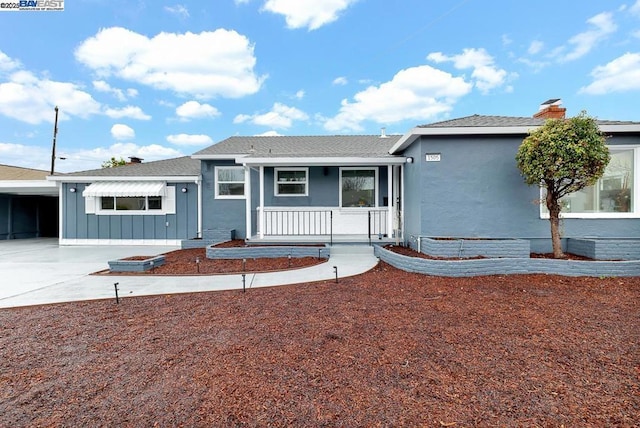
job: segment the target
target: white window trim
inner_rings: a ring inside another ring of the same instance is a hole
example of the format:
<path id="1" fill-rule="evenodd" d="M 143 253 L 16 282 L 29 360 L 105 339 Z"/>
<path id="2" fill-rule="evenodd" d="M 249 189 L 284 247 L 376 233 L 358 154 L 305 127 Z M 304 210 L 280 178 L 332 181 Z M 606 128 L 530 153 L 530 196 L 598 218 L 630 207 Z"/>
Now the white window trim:
<path id="1" fill-rule="evenodd" d="M 340 167 L 339 170 L 338 193 L 339 193 L 339 205 L 340 209 L 345 210 L 358 210 L 374 208 L 379 208 L 379 167 Z M 342 197 L 342 172 L 346 170 L 373 170 L 375 175 L 374 182 L 374 195 L 375 203 L 374 207 L 344 207 Z"/>
<path id="2" fill-rule="evenodd" d="M 309 168 L 307 167 L 295 168 L 274 168 L 274 195 L 277 197 L 307 197 L 309 192 Z M 305 174 L 305 181 L 286 182 L 282 182 L 278 181 L 278 171 L 303 171 Z M 294 194 L 280 193 L 278 184 L 304 184 L 305 188 L 304 194 Z"/>
<path id="3" fill-rule="evenodd" d="M 102 209 L 101 198 L 103 197 L 85 197 L 85 213 L 89 214 L 117 216 L 130 215 L 138 216 L 143 215 L 156 216 L 176 213 L 175 194 L 175 186 L 166 186 L 166 196 L 161 196 L 162 200 L 162 209 L 142 210 L 115 210 Z M 103 196 L 107 198 L 111 196 Z"/>
<path id="4" fill-rule="evenodd" d="M 248 174 L 243 166 L 214 166 L 214 181 L 215 195 L 215 199 L 246 199 L 247 188 Z M 238 181 L 225 181 L 222 183 L 242 183 L 244 186 L 244 195 L 219 195 L 218 169 L 233 169 L 242 170 L 244 174 L 244 179 L 242 182 Z"/>
<path id="5" fill-rule="evenodd" d="M 640 218 L 640 146 L 636 145 L 612 145 L 607 147 L 611 150 L 634 150 L 634 168 L 633 191 L 634 211 L 630 212 L 600 212 L 578 213 L 580 212 L 569 213 L 560 211 L 560 217 L 567 219 L 627 219 Z M 539 210 L 541 219 L 549 219 L 549 214 L 546 210 L 546 204 L 544 198 L 545 187 L 540 187 L 540 205 Z"/>

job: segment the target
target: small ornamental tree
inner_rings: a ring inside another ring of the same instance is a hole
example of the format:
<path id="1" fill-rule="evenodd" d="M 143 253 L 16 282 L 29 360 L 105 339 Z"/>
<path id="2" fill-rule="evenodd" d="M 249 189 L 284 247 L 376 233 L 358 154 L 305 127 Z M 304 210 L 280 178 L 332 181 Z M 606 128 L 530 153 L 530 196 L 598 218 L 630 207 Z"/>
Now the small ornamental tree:
<path id="1" fill-rule="evenodd" d="M 111 159 L 102 163 L 102 168 L 112 168 L 114 167 L 126 165 L 127 162 L 121 157 L 120 159 L 116 159 L 115 157 L 111 157 Z"/>
<path id="2" fill-rule="evenodd" d="M 594 118 L 590 117 L 584 111 L 579 115 L 569 119 L 548 119 L 543 126 L 531 132 L 523 141 L 516 156 L 517 165 L 528 185 L 536 185 L 546 190 L 546 196 L 544 201 L 549 212 L 549 216 L 554 258 L 560 258 L 564 256 L 561 245 L 559 225 L 561 208 L 561 198 L 594 184 L 604 173 L 611 156 L 605 144 L 605 136 L 599 129 Z"/>

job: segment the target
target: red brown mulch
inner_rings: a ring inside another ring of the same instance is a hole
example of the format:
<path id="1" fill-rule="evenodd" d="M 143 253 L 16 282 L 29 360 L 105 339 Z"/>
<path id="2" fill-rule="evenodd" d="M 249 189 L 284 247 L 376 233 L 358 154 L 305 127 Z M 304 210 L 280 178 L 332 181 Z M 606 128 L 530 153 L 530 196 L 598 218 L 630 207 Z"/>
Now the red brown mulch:
<path id="1" fill-rule="evenodd" d="M 208 259 L 204 247 L 194 249 L 183 249 L 165 253 L 165 264 L 144 272 L 116 272 L 102 271 L 98 274 L 107 275 L 200 275 L 227 274 L 249 272 L 265 272 L 289 270 L 312 266 L 326 262 L 328 259 L 314 257 L 290 258 L 286 257 L 274 258 L 247 258 L 244 266 L 242 259 Z M 134 256 L 135 260 L 139 258 L 146 259 L 150 256 Z M 197 258 L 200 263 L 195 263 Z M 130 257 L 125 260 L 134 259 Z"/>
<path id="2" fill-rule="evenodd" d="M 522 275 L 463 278 L 442 278 L 404 272 L 383 263 L 366 274 L 334 281 L 236 291 L 144 297 L 76 303 L 0 310 L 0 426 L 222 426 L 241 427 L 482 426 L 635 426 L 640 417 L 640 278 L 571 278 L 549 275 Z"/>

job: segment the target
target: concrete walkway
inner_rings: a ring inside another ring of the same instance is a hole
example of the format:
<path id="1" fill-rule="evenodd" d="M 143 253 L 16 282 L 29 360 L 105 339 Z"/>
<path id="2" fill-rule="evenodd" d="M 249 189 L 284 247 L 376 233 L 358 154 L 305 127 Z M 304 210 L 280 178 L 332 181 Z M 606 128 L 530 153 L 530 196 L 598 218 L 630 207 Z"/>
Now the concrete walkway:
<path id="1" fill-rule="evenodd" d="M 137 255 L 154 255 L 178 249 L 174 247 L 140 246 L 58 246 L 57 239 L 40 239 L 0 241 L 0 308 L 4 308 L 74 301 L 115 298 L 114 283 L 118 282 L 119 296 L 123 297 L 194 292 L 242 289 L 242 275 L 178 276 L 101 276 L 88 275 L 94 272 L 107 269 L 109 260 Z M 336 275 L 333 266 L 337 267 L 339 277 L 357 275 L 373 268 L 377 262 L 370 247 L 364 246 L 332 246 L 330 261 L 315 266 L 283 272 L 246 274 L 246 289 L 334 279 Z"/>

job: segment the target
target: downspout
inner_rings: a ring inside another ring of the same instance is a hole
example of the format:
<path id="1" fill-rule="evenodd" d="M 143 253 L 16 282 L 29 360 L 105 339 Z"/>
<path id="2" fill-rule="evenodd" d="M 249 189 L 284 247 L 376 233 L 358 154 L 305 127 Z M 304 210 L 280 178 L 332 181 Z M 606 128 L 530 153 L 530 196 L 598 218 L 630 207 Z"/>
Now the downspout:
<path id="1" fill-rule="evenodd" d="M 64 184 L 62 181 L 57 183 L 59 190 L 59 245 L 61 245 L 65 236 L 63 211 L 64 199 L 63 200 L 64 191 L 63 193 Z"/>
<path id="2" fill-rule="evenodd" d="M 202 203 L 203 205 L 202 194 L 202 177 L 200 176 L 194 181 L 197 186 L 197 238 L 202 238 L 203 218 L 203 211 L 202 213 L 203 208 Z"/>
<path id="3" fill-rule="evenodd" d="M 264 219 L 265 215 L 264 210 L 264 167 L 262 164 L 259 168 L 259 193 L 260 191 L 259 199 L 258 224 L 259 236 L 260 240 L 264 238 Z"/>

